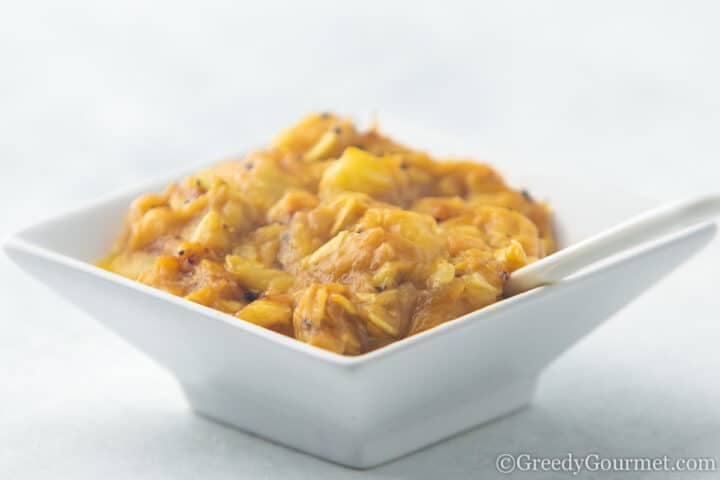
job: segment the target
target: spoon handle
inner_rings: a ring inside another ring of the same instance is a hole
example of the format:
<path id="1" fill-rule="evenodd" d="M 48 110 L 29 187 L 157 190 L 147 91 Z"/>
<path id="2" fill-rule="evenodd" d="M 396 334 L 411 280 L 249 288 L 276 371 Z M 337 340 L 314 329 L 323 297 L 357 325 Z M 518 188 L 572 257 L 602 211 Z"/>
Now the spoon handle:
<path id="1" fill-rule="evenodd" d="M 713 194 L 694 198 L 662 206 L 643 213 L 520 269 L 512 273 L 505 286 L 505 295 L 509 296 L 520 293 L 542 285 L 555 283 L 587 266 L 610 256 L 663 236 L 704 221 L 708 221 L 720 214 L 720 194 Z"/>

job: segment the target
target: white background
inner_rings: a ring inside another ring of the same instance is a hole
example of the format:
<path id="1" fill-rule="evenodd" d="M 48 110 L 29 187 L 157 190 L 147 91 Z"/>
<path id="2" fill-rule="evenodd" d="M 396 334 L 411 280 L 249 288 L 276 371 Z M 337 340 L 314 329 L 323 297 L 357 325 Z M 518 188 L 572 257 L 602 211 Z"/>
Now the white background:
<path id="1" fill-rule="evenodd" d="M 309 111 L 331 109 L 367 120 L 374 111 L 390 126 L 401 124 L 411 140 L 446 154 L 468 154 L 489 160 L 503 170 L 540 170 L 578 182 L 609 184 L 661 201 L 720 188 L 720 51 L 719 9 L 711 2 L 488 2 L 296 2 L 292 5 L 265 3 L 88 2 L 0 3 L 0 233 L 3 237 L 19 226 L 169 169 L 213 159 L 265 142 L 272 133 Z M 720 456 L 720 329 L 718 283 L 719 241 L 577 345 L 547 370 L 532 408 L 368 472 L 350 471 L 192 416 L 170 377 L 140 354 L 25 276 L 1 256 L 0 266 L 0 478 L 142 479 L 171 478 L 492 478 L 496 454 L 506 452 L 558 455 L 596 452 L 606 456 Z M 516 478 L 557 478 L 549 474 L 520 474 Z"/>

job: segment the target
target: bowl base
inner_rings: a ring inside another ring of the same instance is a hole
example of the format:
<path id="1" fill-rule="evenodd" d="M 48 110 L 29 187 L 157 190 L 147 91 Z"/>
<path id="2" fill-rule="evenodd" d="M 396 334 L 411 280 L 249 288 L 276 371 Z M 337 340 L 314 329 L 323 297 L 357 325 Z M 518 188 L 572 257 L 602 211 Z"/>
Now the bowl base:
<path id="1" fill-rule="evenodd" d="M 351 430 L 341 425 L 318 425 L 308 430 L 306 421 L 296 423 L 291 412 L 274 412 L 265 405 L 261 408 L 257 405 L 241 402 L 237 394 L 226 394 L 214 389 L 185 384 L 181 385 L 188 402 L 195 413 L 218 423 L 239 429 L 272 442 L 345 466 L 358 469 L 367 469 L 393 460 L 522 409 L 531 403 L 537 380 L 533 378 L 486 390 L 484 395 L 470 395 L 453 405 L 438 405 L 421 421 L 392 425 L 367 423 L 363 429 Z"/>

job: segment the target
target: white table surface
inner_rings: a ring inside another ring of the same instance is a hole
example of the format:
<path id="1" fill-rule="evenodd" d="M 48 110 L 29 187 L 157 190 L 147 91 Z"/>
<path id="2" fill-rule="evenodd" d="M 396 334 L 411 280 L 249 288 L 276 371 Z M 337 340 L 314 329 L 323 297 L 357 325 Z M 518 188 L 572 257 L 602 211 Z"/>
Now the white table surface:
<path id="1" fill-rule="evenodd" d="M 720 93 L 718 10 L 713 3 L 605 2 L 529 2 L 525 5 L 482 7 L 473 3 L 363 3 L 354 7 L 336 2 L 250 5 L 203 3 L 203 7 L 142 2 L 17 4 L 0 6 L 0 237 L 26 223 L 166 170 L 215 158 L 264 142 L 270 134 L 308 111 L 328 108 L 366 118 L 374 111 L 391 126 L 403 125 L 405 136 L 443 153 L 481 156 L 508 173 L 527 166 L 581 181 L 608 183 L 660 200 L 720 188 Z M 532 408 L 367 472 L 348 470 L 192 416 L 171 377 L 139 353 L 0 258 L 0 479 L 308 478 L 494 478 L 496 455 L 506 452 L 550 456 L 595 452 L 604 456 L 720 456 L 720 296 L 718 292 L 719 240 L 562 356 L 545 372 Z M 558 478 L 558 473 L 517 474 L 508 478 Z M 633 478 L 667 478 L 665 473 L 645 473 Z M 713 475 L 689 474 L 677 478 L 709 478 Z"/>

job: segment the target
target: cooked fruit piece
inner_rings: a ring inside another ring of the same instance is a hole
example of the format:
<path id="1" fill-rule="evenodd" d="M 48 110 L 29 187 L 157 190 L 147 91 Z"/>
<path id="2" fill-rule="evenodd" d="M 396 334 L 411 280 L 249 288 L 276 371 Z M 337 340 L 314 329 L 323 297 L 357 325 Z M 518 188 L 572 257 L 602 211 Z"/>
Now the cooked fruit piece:
<path id="1" fill-rule="evenodd" d="M 338 353 L 351 355 L 362 353 L 365 349 L 365 340 L 366 334 L 364 326 L 358 319 L 357 308 L 346 298 L 347 288 L 338 284 L 312 284 L 306 289 L 300 292 L 293 315 L 293 324 L 296 338 L 307 343 Z"/>
<path id="2" fill-rule="evenodd" d="M 278 296 L 273 297 L 264 298 L 253 301 L 237 312 L 236 316 L 241 319 L 286 335 L 292 335 L 292 299 L 288 296 Z"/>

